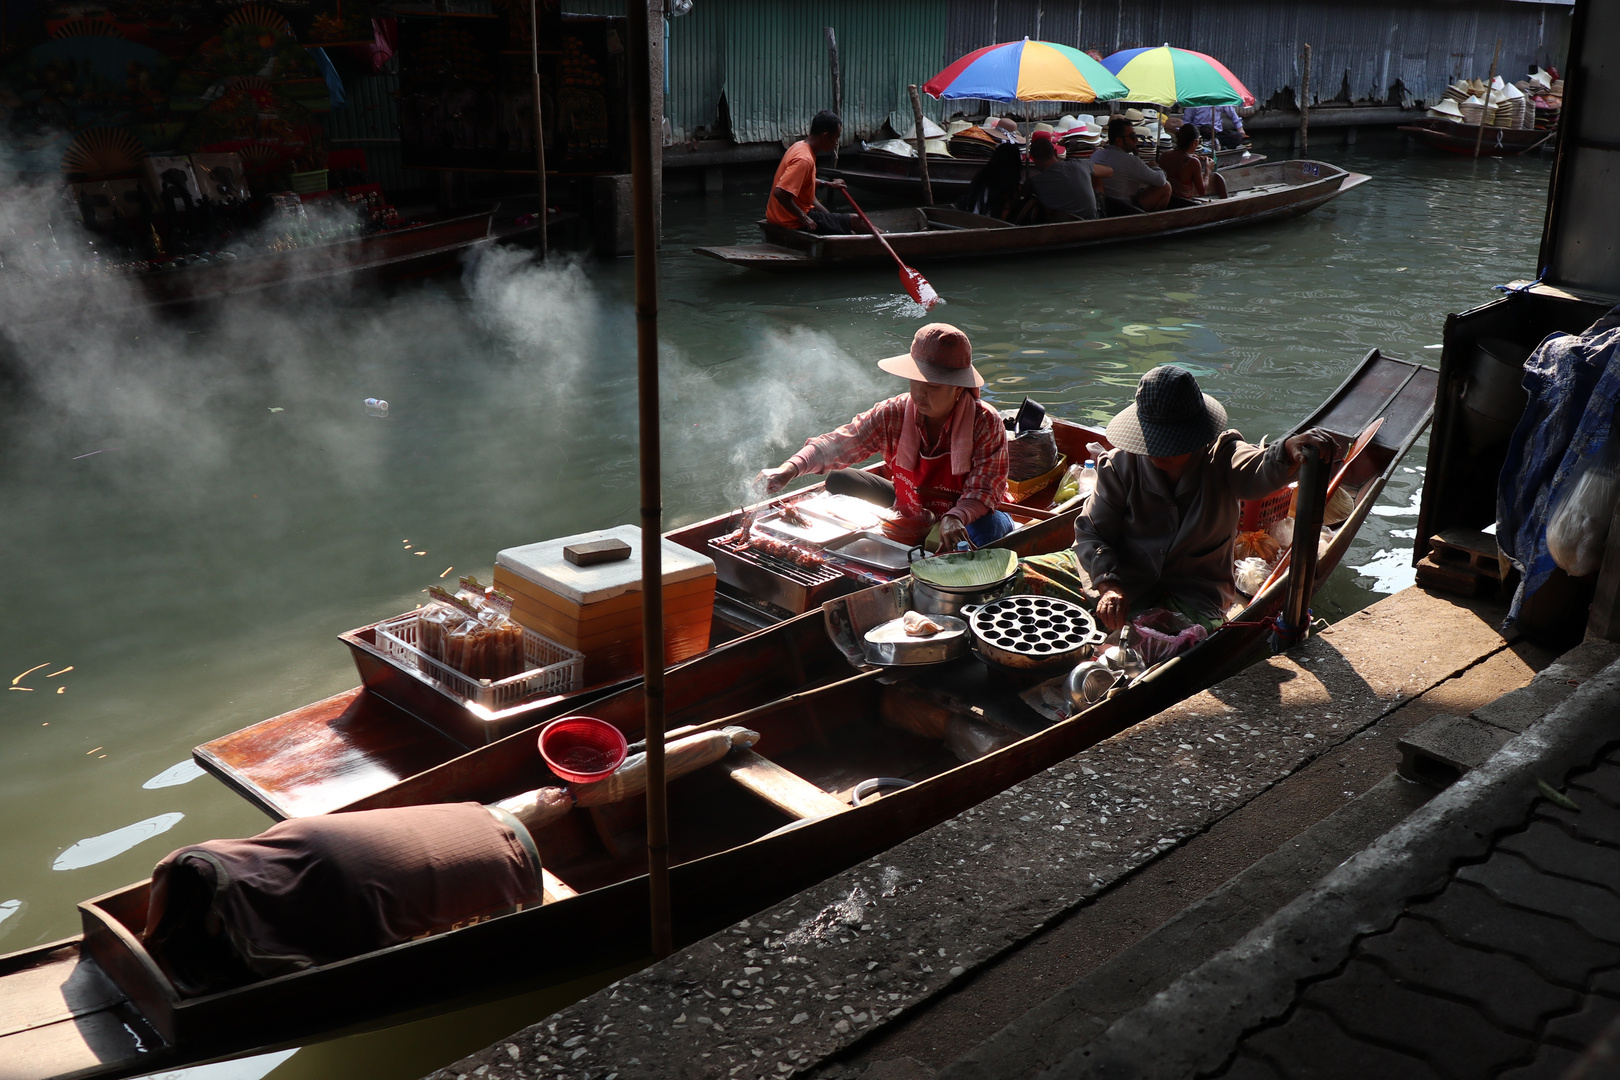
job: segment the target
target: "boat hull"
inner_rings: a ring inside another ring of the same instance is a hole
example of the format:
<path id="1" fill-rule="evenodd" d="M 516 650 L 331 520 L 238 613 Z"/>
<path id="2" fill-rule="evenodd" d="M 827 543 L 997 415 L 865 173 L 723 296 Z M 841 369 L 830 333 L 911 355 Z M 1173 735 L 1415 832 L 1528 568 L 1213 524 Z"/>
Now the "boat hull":
<path id="1" fill-rule="evenodd" d="M 1090 220 L 1021 226 L 945 208 L 890 211 L 871 216 L 895 252 L 909 264 L 925 264 L 946 259 L 1029 254 L 1034 251 L 1070 250 L 1122 242 L 1184 235 L 1283 219 L 1307 213 L 1371 178 L 1318 161 L 1290 161 L 1258 165 L 1233 172 L 1228 199 L 1206 199 L 1193 206 Z M 783 228 L 761 222 L 766 244 L 697 248 L 696 252 L 736 265 L 768 270 L 821 269 L 885 263 L 890 257 L 878 239 L 868 234 L 832 236 Z"/>
<path id="2" fill-rule="evenodd" d="M 1465 156 L 1490 156 L 1517 156 L 1552 144 L 1556 132 L 1542 129 L 1505 128 L 1486 126 L 1481 137 L 1481 126 L 1431 118 L 1427 118 L 1399 127 L 1399 131 L 1432 148 Z"/>

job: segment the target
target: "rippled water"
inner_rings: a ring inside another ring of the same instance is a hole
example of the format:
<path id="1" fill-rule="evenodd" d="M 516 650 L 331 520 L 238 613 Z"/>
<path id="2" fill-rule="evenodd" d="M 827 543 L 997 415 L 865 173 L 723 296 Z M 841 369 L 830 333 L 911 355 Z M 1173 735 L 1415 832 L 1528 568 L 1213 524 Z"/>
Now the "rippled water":
<path id="1" fill-rule="evenodd" d="M 8 332 L 10 381 L 0 383 L 0 539 L 10 600 L 0 631 L 1 678 L 43 663 L 0 701 L 0 950 L 19 949 L 76 931 L 75 902 L 143 877 L 168 849 L 214 836 L 251 834 L 268 822 L 213 779 L 185 766 L 192 745 L 353 685 L 357 679 L 336 633 L 409 608 L 446 567 L 486 576 L 498 548 L 635 520 L 634 344 L 628 261 L 531 271 L 499 258 L 466 275 L 392 290 L 243 303 L 181 321 L 122 319 L 115 325 Z M 1083 253 L 928 266 L 924 272 L 948 302 L 936 315 L 968 329 L 998 405 L 1033 396 L 1057 414 L 1101 422 L 1128 401 L 1139 373 L 1162 361 L 1189 366 L 1249 438 L 1278 434 L 1324 399 L 1370 347 L 1435 363 L 1443 316 L 1490 299 L 1490 286 L 1532 274 L 1549 169 L 1544 159 L 1464 161 L 1365 136 L 1356 148 L 1319 143 L 1316 155 L 1374 175 L 1373 181 L 1299 220 L 1229 233 Z M 739 504 L 748 475 L 899 386 L 871 362 L 903 350 L 920 319 L 890 269 L 795 277 L 750 275 L 688 253 L 695 244 L 751 240 L 765 185 L 719 198 L 672 198 L 667 205 L 663 304 L 666 514 L 673 525 Z M 594 986 L 586 985 L 228 1068 L 216 1077 L 416 1077 Z M 1424 444 L 1418 445 L 1317 608 L 1336 618 L 1407 582 Z M 365 415 L 365 397 L 391 401 L 386 420 Z"/>

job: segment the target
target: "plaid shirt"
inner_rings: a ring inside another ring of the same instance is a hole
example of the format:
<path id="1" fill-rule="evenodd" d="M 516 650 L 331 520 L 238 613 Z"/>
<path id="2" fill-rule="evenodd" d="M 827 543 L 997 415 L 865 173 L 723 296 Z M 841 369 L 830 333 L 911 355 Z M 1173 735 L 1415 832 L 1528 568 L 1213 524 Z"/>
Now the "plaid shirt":
<path id="1" fill-rule="evenodd" d="M 896 454 L 909 393 L 883 401 L 834 431 L 808 439 L 805 446 L 789 459 L 801 475 L 824 473 L 858 463 L 879 452 L 887 462 Z M 965 479 L 963 493 L 948 514 L 969 525 L 1007 500 L 1008 451 L 1005 424 L 993 408 L 981 401 L 973 414 L 975 422 L 971 468 Z M 950 440 L 948 427 L 938 442 L 948 454 Z"/>

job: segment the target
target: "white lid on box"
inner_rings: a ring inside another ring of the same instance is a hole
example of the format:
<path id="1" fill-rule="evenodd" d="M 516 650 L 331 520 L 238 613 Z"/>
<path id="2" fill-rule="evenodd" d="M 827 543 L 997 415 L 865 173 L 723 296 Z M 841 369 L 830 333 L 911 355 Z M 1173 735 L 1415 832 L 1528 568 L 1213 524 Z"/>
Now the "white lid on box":
<path id="1" fill-rule="evenodd" d="M 503 550 L 497 553 L 496 564 L 577 604 L 594 603 L 641 590 L 641 534 L 638 525 L 622 525 L 610 529 L 579 534 Z M 661 568 L 664 586 L 715 574 L 715 563 L 708 557 L 662 537 L 661 542 Z M 623 540 L 631 546 L 630 558 L 588 566 L 577 566 L 564 559 L 563 548 L 576 543 L 610 538 Z"/>

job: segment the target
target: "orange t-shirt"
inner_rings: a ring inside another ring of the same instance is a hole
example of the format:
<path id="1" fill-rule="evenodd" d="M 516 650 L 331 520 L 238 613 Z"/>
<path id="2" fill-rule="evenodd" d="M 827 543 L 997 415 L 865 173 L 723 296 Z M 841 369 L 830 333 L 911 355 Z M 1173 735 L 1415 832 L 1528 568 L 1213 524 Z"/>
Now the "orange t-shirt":
<path id="1" fill-rule="evenodd" d="M 815 207 L 816 164 L 814 155 L 807 142 L 801 141 L 787 150 L 776 171 L 767 205 L 766 217 L 769 222 L 791 228 L 802 228 L 800 220 L 777 201 L 774 189 L 782 188 L 791 192 L 797 205 L 807 214 Z"/>

